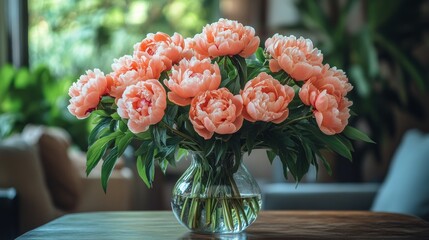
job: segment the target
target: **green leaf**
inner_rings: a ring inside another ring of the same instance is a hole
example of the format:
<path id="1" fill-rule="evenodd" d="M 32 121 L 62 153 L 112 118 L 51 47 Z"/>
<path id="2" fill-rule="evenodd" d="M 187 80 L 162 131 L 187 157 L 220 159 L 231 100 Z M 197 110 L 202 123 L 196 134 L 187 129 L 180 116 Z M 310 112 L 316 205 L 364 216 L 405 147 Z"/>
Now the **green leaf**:
<path id="1" fill-rule="evenodd" d="M 124 133 L 128 131 L 128 127 L 126 122 L 124 121 L 126 120 L 118 120 L 117 122 L 119 131 L 124 132 Z"/>
<path id="2" fill-rule="evenodd" d="M 258 46 L 257 52 L 256 50 L 255 56 L 258 61 L 262 63 L 264 63 L 266 59 L 265 57 L 263 48 L 259 47 Z"/>
<path id="3" fill-rule="evenodd" d="M 102 187 L 105 193 L 106 193 L 107 189 L 107 184 L 113 169 L 118 159 L 119 155 L 119 151 L 117 146 L 115 146 L 108 154 L 106 158 L 107 159 L 104 159 L 102 166 L 101 177 Z"/>
<path id="4" fill-rule="evenodd" d="M 180 148 L 177 148 L 175 154 L 175 159 L 177 162 L 182 160 L 182 158 L 186 156 L 188 154 L 188 150 Z"/>
<path id="5" fill-rule="evenodd" d="M 224 159 L 225 155 L 227 151 L 227 144 L 222 141 L 224 140 L 216 140 L 214 143 L 215 147 L 214 150 L 216 154 L 215 155 L 215 165 L 218 165 L 221 159 Z"/>
<path id="6" fill-rule="evenodd" d="M 239 90 L 244 87 L 244 86 L 247 81 L 247 67 L 246 63 L 245 58 L 242 57 L 238 55 L 236 55 L 231 58 L 232 62 L 237 70 L 239 75 Z M 238 92 L 237 93 L 233 93 L 233 94 L 237 94 Z"/>
<path id="7" fill-rule="evenodd" d="M 355 6 L 358 1 L 354 0 L 348 0 L 345 5 L 339 12 L 339 18 L 338 22 L 335 26 L 334 38 L 334 42 L 344 42 L 343 40 L 344 36 L 344 32 L 348 29 L 346 28 L 347 20 Z"/>
<path id="8" fill-rule="evenodd" d="M 88 176 L 89 174 L 92 170 L 98 163 L 103 156 L 109 146 L 111 141 L 112 141 L 119 136 L 123 134 L 124 133 L 118 132 L 114 132 L 112 133 L 95 141 L 92 145 L 91 144 L 87 152 L 86 172 Z"/>
<path id="9" fill-rule="evenodd" d="M 330 26 L 327 19 L 326 15 L 323 11 L 323 7 L 321 6 L 320 2 L 313 0 L 309 0 L 301 2 L 306 5 L 307 11 L 308 16 L 303 16 L 303 20 L 308 24 L 312 26 L 316 27 L 321 31 L 329 35 Z"/>
<path id="10" fill-rule="evenodd" d="M 179 144 L 182 140 L 182 138 L 180 137 L 171 137 L 166 140 L 166 145 L 169 146 L 175 146 Z"/>
<path id="11" fill-rule="evenodd" d="M 363 97 L 368 97 L 370 93 L 370 87 L 368 82 L 363 71 L 362 66 L 358 65 L 352 65 L 349 70 L 349 75 L 350 73 L 351 78 L 354 82 L 354 84 L 356 87 L 358 94 Z"/>
<path id="12" fill-rule="evenodd" d="M 267 150 L 266 153 L 269 160 L 272 165 L 273 161 L 277 156 L 278 155 L 274 152 L 270 150 Z"/>
<path id="13" fill-rule="evenodd" d="M 407 56 L 406 53 L 402 52 L 395 44 L 387 39 L 386 39 L 380 34 L 375 34 L 374 38 L 391 54 L 394 59 L 400 63 L 409 74 L 412 78 L 413 81 L 417 84 L 418 88 L 422 90 L 427 88 L 428 87 L 426 82 L 422 75 L 418 69 Z"/>
<path id="14" fill-rule="evenodd" d="M 324 167 L 329 175 L 332 175 L 332 170 L 330 165 L 326 158 L 320 153 L 318 151 L 317 155 L 322 162 L 322 163 L 324 166 Z"/>
<path id="15" fill-rule="evenodd" d="M 364 55 L 365 58 L 363 64 L 366 66 L 368 74 L 370 78 L 375 78 L 376 76 L 379 72 L 379 62 L 377 54 L 377 51 L 374 44 L 373 38 L 370 33 L 368 28 L 366 27 L 364 28 L 363 28 L 360 34 L 358 34 L 361 46 L 361 50 L 360 53 Z"/>
<path id="16" fill-rule="evenodd" d="M 119 140 L 115 144 L 118 148 L 118 154 L 121 155 L 123 154 L 126 149 L 133 139 L 134 138 L 134 134 L 131 132 L 129 131 L 125 133 L 126 134 L 117 139 Z"/>
<path id="17" fill-rule="evenodd" d="M 9 90 L 15 74 L 15 72 L 14 68 L 10 65 L 4 65 L 4 66 L 0 68 L 0 103 L 2 103 L 4 98 Z"/>
<path id="18" fill-rule="evenodd" d="M 28 88 L 33 82 L 33 80 L 27 68 L 22 68 L 18 70 L 15 76 L 15 80 L 14 82 L 15 88 L 19 89 L 23 89 Z"/>
<path id="19" fill-rule="evenodd" d="M 234 155 L 234 159 L 235 159 L 233 168 L 232 172 L 236 172 L 238 169 L 241 163 L 242 159 L 241 145 L 240 140 L 241 137 L 240 134 L 234 134 L 229 141 L 229 144 L 230 148 Z"/>
<path id="20" fill-rule="evenodd" d="M 148 140 L 144 141 L 142 141 L 139 148 L 134 152 L 135 156 L 145 155 L 149 148 L 149 145 L 152 144 L 152 141 Z"/>
<path id="21" fill-rule="evenodd" d="M 374 143 L 375 145 L 375 142 L 366 135 L 366 134 L 359 130 L 355 128 L 350 126 L 346 126 L 346 127 L 342 133 L 347 137 L 354 140 L 365 141 L 363 142 Z"/>
<path id="22" fill-rule="evenodd" d="M 110 117 L 110 116 L 105 110 L 97 109 L 99 110 L 95 110 L 91 112 L 91 114 L 96 115 L 98 115 L 104 117 Z"/>
<path id="23" fill-rule="evenodd" d="M 167 110 L 164 117 L 165 119 L 166 124 L 170 125 L 171 127 L 175 123 L 175 119 L 177 115 L 178 111 L 178 105 L 168 105 L 167 108 Z"/>
<path id="24" fill-rule="evenodd" d="M 215 141 L 211 140 L 207 140 L 209 141 L 204 141 L 204 146 L 203 150 L 205 154 L 205 157 L 207 157 L 212 153 L 216 146 Z"/>
<path id="25" fill-rule="evenodd" d="M 160 168 L 163 173 L 164 174 L 165 174 L 169 163 L 170 162 L 165 159 L 164 159 L 160 161 L 159 160 L 158 164 Z"/>
<path id="26" fill-rule="evenodd" d="M 130 132 L 128 132 L 124 135 L 120 136 L 116 139 L 116 143 L 114 147 L 108 154 L 102 165 L 101 179 L 102 185 L 104 192 L 106 192 L 107 188 L 107 184 L 113 169 L 118 159 L 124 152 L 126 148 L 130 143 L 132 140 L 134 135 Z"/>
<path id="27" fill-rule="evenodd" d="M 342 156 L 350 160 L 352 160 L 352 156 L 350 151 L 346 145 L 337 137 L 334 135 L 330 136 L 328 136 L 324 138 L 325 143 L 329 146 L 328 147 Z"/>
<path id="28" fill-rule="evenodd" d="M 246 145 L 248 154 L 250 155 L 253 148 L 254 148 L 255 142 L 256 139 L 258 134 L 256 132 L 252 131 L 250 131 L 250 128 L 246 133 Z"/>
<path id="29" fill-rule="evenodd" d="M 349 139 L 344 136 L 340 134 L 336 134 L 335 136 L 346 146 L 347 146 L 348 150 L 352 152 L 354 151 L 354 149 L 353 145 Z"/>
<path id="30" fill-rule="evenodd" d="M 122 120 L 118 113 L 116 112 L 112 114 L 111 115 L 112 119 L 116 120 L 119 121 L 117 120 Z"/>
<path id="31" fill-rule="evenodd" d="M 103 96 L 101 100 L 101 103 L 104 104 L 108 104 L 108 105 L 116 103 L 115 102 L 115 98 L 108 96 Z"/>
<path id="32" fill-rule="evenodd" d="M 149 140 L 151 139 L 151 135 L 150 131 L 146 131 L 141 133 L 135 134 L 135 135 L 137 139 L 142 140 Z"/>
<path id="33" fill-rule="evenodd" d="M 16 120 L 16 116 L 14 114 L 10 114 L 6 113 L 4 114 L 0 114 L 0 123 L 1 121 L 0 128 L 0 139 L 4 139 L 5 138 L 11 133 Z"/>
<path id="34" fill-rule="evenodd" d="M 326 135 L 321 132 L 319 128 L 316 127 L 311 124 L 305 124 L 305 126 L 297 126 L 303 129 L 300 130 L 306 131 L 310 131 L 319 141 L 327 146 L 327 149 L 331 150 L 336 152 L 342 156 L 350 160 L 352 159 L 351 153 L 349 147 L 344 143 L 341 140 L 338 136 L 334 135 Z"/>
<path id="35" fill-rule="evenodd" d="M 314 154 L 313 148 L 309 146 L 309 144 L 305 141 L 301 141 L 302 148 L 304 151 L 304 153 L 308 163 L 312 163 L 316 162 Z"/>
<path id="36" fill-rule="evenodd" d="M 296 182 L 297 182 L 301 181 L 303 176 L 308 172 L 310 165 L 310 163 L 314 161 L 314 157 L 312 152 L 308 147 L 304 141 L 298 141 L 302 144 L 297 144 L 295 145 L 299 146 L 299 151 L 297 156 L 296 165 Z"/>
<path id="37" fill-rule="evenodd" d="M 166 129 L 158 125 L 152 125 L 150 129 L 151 129 L 153 137 L 152 139 L 154 140 L 158 148 L 162 148 L 161 147 L 166 145 L 167 131 Z"/>
<path id="38" fill-rule="evenodd" d="M 112 119 L 108 118 L 101 118 L 101 119 L 96 126 L 92 129 L 88 138 L 88 144 L 91 145 L 99 138 L 109 130 L 108 126 L 109 126 Z"/>
<path id="39" fill-rule="evenodd" d="M 151 189 L 155 171 L 154 164 L 154 155 L 155 145 L 153 144 L 149 144 L 149 148 L 145 155 L 143 157 L 142 155 L 138 156 L 137 161 L 137 170 L 140 177 L 146 185 L 149 189 L 150 187 Z"/>

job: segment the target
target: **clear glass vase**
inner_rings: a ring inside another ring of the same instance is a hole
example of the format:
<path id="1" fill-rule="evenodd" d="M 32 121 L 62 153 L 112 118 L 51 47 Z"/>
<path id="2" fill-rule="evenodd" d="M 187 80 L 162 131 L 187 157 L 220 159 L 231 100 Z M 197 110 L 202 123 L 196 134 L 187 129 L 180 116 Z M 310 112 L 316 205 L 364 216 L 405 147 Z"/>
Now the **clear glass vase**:
<path id="1" fill-rule="evenodd" d="M 261 207 L 261 192 L 259 186 L 252 175 L 248 171 L 241 160 L 237 168 L 232 170 L 229 164 L 218 164 L 218 166 L 213 166 L 205 164 L 194 155 L 192 155 L 192 163 L 176 183 L 173 189 L 172 199 L 171 203 L 173 212 L 180 223 L 192 231 L 199 233 L 238 233 L 244 230 L 255 221 Z"/>

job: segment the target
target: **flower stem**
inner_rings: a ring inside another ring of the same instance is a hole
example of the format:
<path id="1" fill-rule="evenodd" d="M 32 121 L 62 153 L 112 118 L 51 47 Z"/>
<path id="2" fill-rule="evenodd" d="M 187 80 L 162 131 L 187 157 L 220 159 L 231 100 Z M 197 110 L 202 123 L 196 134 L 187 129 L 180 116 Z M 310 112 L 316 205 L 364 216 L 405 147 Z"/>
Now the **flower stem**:
<path id="1" fill-rule="evenodd" d="M 173 128 L 169 125 L 166 123 L 162 121 L 160 123 L 166 128 L 173 133 L 185 139 L 190 141 L 196 145 L 197 146 L 198 146 L 198 142 L 194 139 L 188 135 L 185 134 Z"/>
<path id="2" fill-rule="evenodd" d="M 290 125 L 297 122 L 302 120 L 307 119 L 313 116 L 312 114 L 308 114 L 310 115 L 306 115 L 292 120 L 286 123 L 285 125 Z"/>

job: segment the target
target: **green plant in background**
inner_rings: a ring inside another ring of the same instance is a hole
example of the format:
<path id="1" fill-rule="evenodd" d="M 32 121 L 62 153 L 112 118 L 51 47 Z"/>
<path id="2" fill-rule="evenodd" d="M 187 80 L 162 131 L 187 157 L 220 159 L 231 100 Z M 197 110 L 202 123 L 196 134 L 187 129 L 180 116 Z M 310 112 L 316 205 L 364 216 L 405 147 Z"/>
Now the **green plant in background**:
<path id="1" fill-rule="evenodd" d="M 147 33 L 161 31 L 171 35 L 175 32 L 179 32 L 186 37 L 191 37 L 198 32 L 206 23 L 218 18 L 219 0 L 213 0 L 100 0 L 29 0 L 29 39 L 30 61 L 31 65 L 47 64 L 55 76 L 73 75 L 78 76 L 89 67 L 96 66 L 106 73 L 110 71 L 111 59 L 132 51 L 133 44 L 145 38 Z"/>
<path id="2" fill-rule="evenodd" d="M 17 69 L 9 65 L 5 65 L 0 68 L 0 139 L 5 138 L 11 134 L 21 132 L 27 124 L 34 124 L 63 127 L 70 132 L 77 145 L 85 149 L 86 141 L 86 137 L 80 137 L 88 135 L 87 121 L 78 121 L 67 111 L 68 99 L 67 93 L 70 85 L 75 79 L 69 78 L 58 79 L 54 78 L 47 67 L 43 66 L 38 67 L 33 70 L 22 68 Z"/>
<path id="3" fill-rule="evenodd" d="M 324 53 L 324 59 L 346 71 L 355 88 L 350 97 L 354 103 L 352 109 L 358 109 L 360 114 L 354 121 L 364 121 L 368 126 L 372 138 L 376 142 L 382 143 L 384 139 L 391 137 L 396 129 L 393 114 L 393 108 L 398 108 L 417 117 L 421 117 L 420 105 L 412 91 L 414 87 L 423 93 L 429 90 L 429 84 L 424 79 L 428 77 L 428 71 L 423 71 L 422 66 L 412 54 L 411 49 L 422 43 L 424 26 L 428 27 L 428 22 L 423 18 L 422 7 L 425 2 L 421 0 L 411 1 L 400 0 L 358 1 L 354 0 L 344 1 L 305 1 L 296 3 L 301 15 L 301 20 L 296 26 L 286 27 L 290 30 L 308 30 L 319 39 L 318 45 Z M 355 164 L 359 164 L 359 160 L 367 151 L 372 151 L 379 158 L 381 145 L 365 145 L 363 149 L 353 152 L 361 156 L 354 156 Z M 355 13 L 362 16 L 362 23 L 358 24 L 360 19 Z M 355 180 L 359 180 L 360 176 L 355 176 Z M 349 169 L 359 169 L 353 167 Z"/>

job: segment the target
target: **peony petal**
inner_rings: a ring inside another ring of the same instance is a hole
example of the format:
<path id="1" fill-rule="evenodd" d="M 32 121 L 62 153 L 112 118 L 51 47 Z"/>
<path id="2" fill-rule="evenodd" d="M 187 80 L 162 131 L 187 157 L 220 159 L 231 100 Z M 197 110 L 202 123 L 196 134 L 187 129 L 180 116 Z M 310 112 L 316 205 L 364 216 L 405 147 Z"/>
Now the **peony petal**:
<path id="1" fill-rule="evenodd" d="M 169 92 L 168 95 L 168 99 L 172 102 L 180 106 L 186 106 L 190 104 L 192 100 L 192 98 L 183 98 L 179 96 L 175 93 L 173 92 Z"/>

